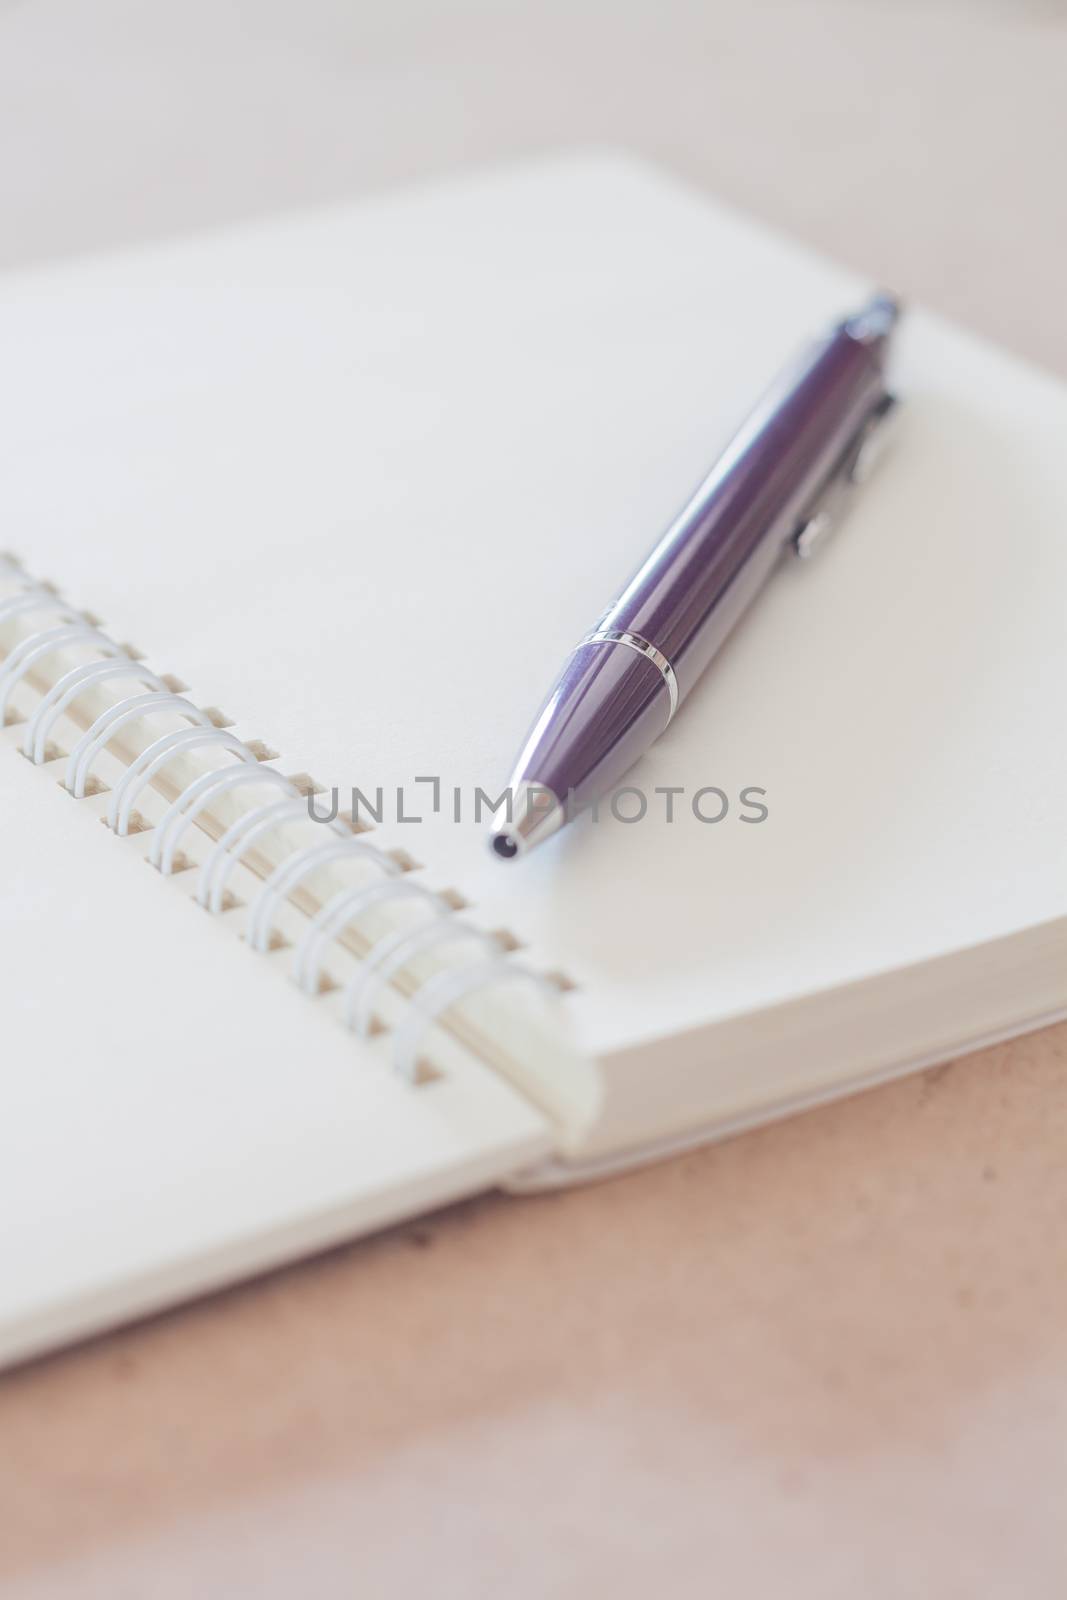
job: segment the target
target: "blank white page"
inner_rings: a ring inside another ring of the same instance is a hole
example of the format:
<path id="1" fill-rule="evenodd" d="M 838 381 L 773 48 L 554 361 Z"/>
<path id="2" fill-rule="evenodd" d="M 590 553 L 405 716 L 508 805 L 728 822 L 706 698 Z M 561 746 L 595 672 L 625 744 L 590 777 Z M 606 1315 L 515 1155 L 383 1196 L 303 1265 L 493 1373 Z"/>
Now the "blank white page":
<path id="1" fill-rule="evenodd" d="M 679 820 L 632 824 L 584 822 L 511 868 L 489 857 L 470 802 L 477 784 L 498 793 L 530 719 L 565 656 L 649 549 L 754 399 L 798 345 L 856 302 L 871 286 L 628 160 L 592 156 L 452 183 L 12 280 L 0 308 L 8 455 L 0 499 L 22 555 L 193 686 L 326 785 L 406 788 L 425 812 L 430 774 L 464 795 L 464 823 L 442 816 L 388 831 L 459 886 L 486 922 L 509 925 L 534 961 L 565 969 L 579 986 L 569 1003 L 579 1038 L 597 1055 L 976 943 L 1063 913 L 1067 750 L 1062 735 L 1067 575 L 1067 406 L 1061 386 L 917 309 L 904 320 L 896 381 L 906 405 L 896 448 L 836 537 L 811 565 L 782 571 L 632 781 L 644 788 L 683 786 Z M 724 789 L 733 806 L 721 824 L 697 822 L 687 802 L 706 785 Z M 746 785 L 766 789 L 767 822 L 742 824 L 736 798 Z"/>
<path id="2" fill-rule="evenodd" d="M 542 1119 L 480 1064 L 457 1058 L 444 1078 L 416 1089 L 389 1073 L 384 1055 L 348 1034 L 287 979 L 285 957 L 258 957 L 236 938 L 231 920 L 211 917 L 188 896 L 188 879 L 163 880 L 143 859 L 144 836 L 119 840 L 98 821 L 102 802 L 72 800 L 58 784 L 58 766 L 35 769 L 18 754 L 9 728 L 0 748 L 0 1364 L 486 1186 L 545 1150 L 548 1140 Z"/>

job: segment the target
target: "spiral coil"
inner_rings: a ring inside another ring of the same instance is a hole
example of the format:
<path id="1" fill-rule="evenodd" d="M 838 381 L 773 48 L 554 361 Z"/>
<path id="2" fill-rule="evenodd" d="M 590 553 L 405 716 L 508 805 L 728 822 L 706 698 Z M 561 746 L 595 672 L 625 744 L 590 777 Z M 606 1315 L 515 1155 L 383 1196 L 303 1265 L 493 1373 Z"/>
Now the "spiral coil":
<path id="1" fill-rule="evenodd" d="M 84 620 L 80 620 L 33 633 L 18 645 L 6 659 L 0 675 L 0 726 L 6 725 L 9 703 L 14 690 L 25 677 L 48 656 L 76 644 L 93 646 L 103 654 L 113 656 L 121 653 L 118 646 Z"/>
<path id="2" fill-rule="evenodd" d="M 314 994 L 320 989 L 322 957 L 326 946 L 342 929 L 353 925 L 363 913 L 375 905 L 404 898 L 417 900 L 423 907 L 434 907 L 434 914 L 443 914 L 450 909 L 444 900 L 421 885 L 406 880 L 398 881 L 389 878 L 375 883 L 341 891 L 319 909 L 296 950 L 293 972 L 294 981 L 307 993 Z"/>
<path id="3" fill-rule="evenodd" d="M 165 692 L 167 686 L 152 673 L 125 655 L 76 667 L 61 677 L 44 696 L 28 723 L 22 747 L 24 754 L 36 764 L 42 763 L 52 727 L 79 694 L 92 685 L 127 677 L 136 679 L 145 687 Z"/>
<path id="4" fill-rule="evenodd" d="M 497 937 L 456 916 L 448 898 L 402 875 L 399 863 L 382 849 L 354 837 L 346 821 L 314 817 L 310 795 L 277 770 L 263 766 L 255 751 L 109 637 L 96 622 L 26 573 L 15 557 L 0 552 L 0 583 L 18 591 L 0 600 L 0 630 L 12 624 L 21 634 L 0 658 L 0 728 L 7 723 L 13 695 L 29 686 L 39 697 L 20 740 L 21 753 L 37 767 L 52 759 L 51 735 L 62 718 L 71 718 L 83 729 L 66 758 L 62 784 L 76 800 L 90 793 L 94 765 L 118 734 L 161 714 L 184 719 L 188 726 L 153 737 L 126 765 L 110 793 L 104 821 L 121 838 L 132 830 L 137 799 L 171 762 L 199 751 L 232 756 L 237 764 L 210 769 L 185 781 L 153 828 L 147 859 L 164 877 L 174 874 L 184 836 L 218 801 L 251 787 L 275 787 L 279 796 L 253 804 L 216 837 L 199 871 L 196 899 L 214 916 L 232 904 L 227 885 L 256 844 L 292 825 L 313 820 L 333 835 L 324 843 L 286 847 L 286 857 L 267 874 L 248 910 L 243 934 L 250 948 L 262 954 L 274 948 L 276 915 L 318 871 L 354 861 L 370 866 L 377 878 L 338 890 L 312 912 L 297 942 L 291 978 L 307 994 L 316 995 L 323 985 L 325 956 L 331 944 L 359 927 L 372 908 L 407 899 L 426 915 L 371 942 L 343 992 L 340 1009 L 348 1029 L 364 1037 L 373 1030 L 376 1000 L 384 987 L 405 977 L 410 1000 L 393 1040 L 393 1070 L 414 1082 L 425 1032 L 474 990 L 517 977 L 547 988 L 552 981 L 511 961 Z M 410 965 L 453 940 L 479 945 L 483 956 L 474 964 L 448 966 L 415 985 Z M 131 690 L 89 719 L 77 712 L 81 697 L 127 681 Z M 47 664 L 59 657 L 58 675 L 41 687 Z M 73 651 L 95 658 L 68 664 L 61 658 Z M 20 632 L 36 613 L 43 613 L 43 624 Z"/>
<path id="5" fill-rule="evenodd" d="M 458 939 L 475 940 L 492 950 L 497 950 L 496 942 L 491 935 L 460 919 L 447 917 L 447 907 L 430 907 L 431 914 L 441 920 L 417 924 L 414 928 L 397 930 L 376 943 L 347 988 L 344 1001 L 346 1018 L 353 1030 L 365 1037 L 370 1033 L 373 1021 L 373 998 L 379 988 L 407 966 L 416 956 L 447 940 Z"/>
<path id="6" fill-rule="evenodd" d="M 285 789 L 288 795 L 299 798 L 299 790 L 291 780 L 271 768 L 251 769 L 244 765 L 231 769 L 209 772 L 189 784 L 172 803 L 155 830 L 148 860 L 167 877 L 172 873 L 179 844 L 186 828 L 195 821 L 197 815 L 225 793 L 232 793 L 234 789 L 249 784 L 262 786 L 266 783 L 275 783 Z"/>

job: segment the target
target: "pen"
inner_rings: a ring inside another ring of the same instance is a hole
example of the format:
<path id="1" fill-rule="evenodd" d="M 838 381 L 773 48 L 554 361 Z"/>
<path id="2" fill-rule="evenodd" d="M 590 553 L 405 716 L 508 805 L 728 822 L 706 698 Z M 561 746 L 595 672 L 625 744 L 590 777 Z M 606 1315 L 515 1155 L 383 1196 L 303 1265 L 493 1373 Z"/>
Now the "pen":
<path id="1" fill-rule="evenodd" d="M 891 334 L 900 313 L 897 301 L 880 293 L 858 312 L 844 319 L 782 375 L 753 411 L 639 570 L 570 655 L 524 742 L 510 781 L 508 810 L 494 823 L 490 844 L 499 858 L 512 860 L 540 843 L 611 788 L 665 729 L 738 620 L 787 552 L 807 559 L 822 543 L 854 485 L 864 480 L 882 446 L 896 402 L 886 387 L 885 370 Z"/>

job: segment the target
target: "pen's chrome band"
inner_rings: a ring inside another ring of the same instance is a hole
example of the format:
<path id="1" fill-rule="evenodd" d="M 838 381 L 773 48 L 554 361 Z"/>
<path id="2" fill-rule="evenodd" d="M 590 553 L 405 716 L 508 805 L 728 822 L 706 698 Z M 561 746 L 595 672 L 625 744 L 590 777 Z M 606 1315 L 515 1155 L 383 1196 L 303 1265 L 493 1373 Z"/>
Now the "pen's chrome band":
<path id="1" fill-rule="evenodd" d="M 668 723 L 673 717 L 677 708 L 679 697 L 678 685 L 674 670 L 668 658 L 655 646 L 641 636 L 634 633 L 623 631 L 602 630 L 593 632 L 581 641 L 582 645 L 603 643 L 620 644 L 632 649 L 650 661 L 661 674 L 669 694 L 669 710 Z"/>

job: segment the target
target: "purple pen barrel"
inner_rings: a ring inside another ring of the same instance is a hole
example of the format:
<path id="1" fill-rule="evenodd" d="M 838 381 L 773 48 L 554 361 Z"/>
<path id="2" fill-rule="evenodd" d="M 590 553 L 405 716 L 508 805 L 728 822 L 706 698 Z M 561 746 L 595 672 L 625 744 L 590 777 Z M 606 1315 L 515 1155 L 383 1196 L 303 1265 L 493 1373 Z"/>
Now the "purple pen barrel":
<path id="1" fill-rule="evenodd" d="M 568 660 L 526 739 L 510 781 L 512 818 L 498 822 L 492 843 L 498 855 L 509 859 L 536 844 L 612 788 L 660 734 L 787 550 L 807 553 L 805 538 L 817 530 L 839 487 L 854 475 L 869 432 L 886 410 L 885 361 L 889 334 L 899 312 L 891 298 L 878 296 L 785 371 L 753 411 L 642 566 Z"/>
<path id="2" fill-rule="evenodd" d="M 611 788 L 665 729 L 671 717 L 671 697 L 662 673 L 650 658 L 625 644 L 587 641 L 579 645 L 569 657 L 519 757 L 510 787 L 512 817 L 494 830 L 494 850 L 507 859 L 534 845 Z"/>

